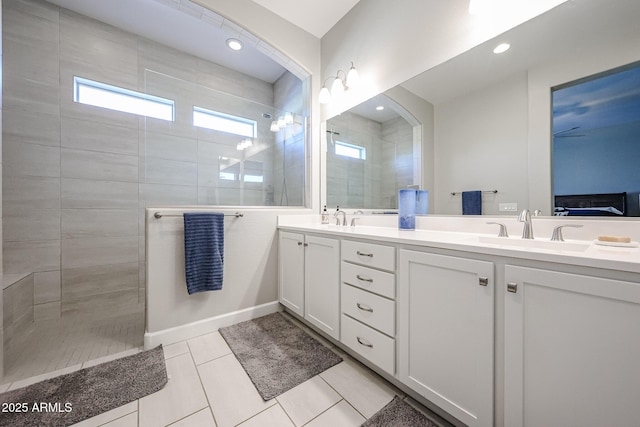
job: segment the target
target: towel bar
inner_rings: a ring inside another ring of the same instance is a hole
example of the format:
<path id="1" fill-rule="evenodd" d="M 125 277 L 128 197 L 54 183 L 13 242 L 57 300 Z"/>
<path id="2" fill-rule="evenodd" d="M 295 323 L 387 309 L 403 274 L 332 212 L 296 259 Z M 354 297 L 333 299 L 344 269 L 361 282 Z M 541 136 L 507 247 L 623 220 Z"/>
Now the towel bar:
<path id="1" fill-rule="evenodd" d="M 498 193 L 498 190 L 483 190 L 482 193 L 494 193 L 492 194 Z M 463 193 L 461 192 L 451 192 L 450 194 L 453 196 L 455 196 Z"/>
<path id="2" fill-rule="evenodd" d="M 172 214 L 164 215 L 159 212 L 155 212 L 153 216 L 157 219 L 159 219 L 163 217 L 180 217 L 184 215 L 180 214 Z M 239 218 L 244 216 L 244 214 L 239 212 L 237 212 L 233 214 L 226 214 L 223 216 L 229 216 Z"/>

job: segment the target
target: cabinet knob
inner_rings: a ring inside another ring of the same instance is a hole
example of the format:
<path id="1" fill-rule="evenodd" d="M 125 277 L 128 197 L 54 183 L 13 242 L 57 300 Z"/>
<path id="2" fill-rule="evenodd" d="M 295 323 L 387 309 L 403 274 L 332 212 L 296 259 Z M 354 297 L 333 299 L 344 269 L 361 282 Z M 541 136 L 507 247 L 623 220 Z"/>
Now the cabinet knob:
<path id="1" fill-rule="evenodd" d="M 373 348 L 373 344 L 367 342 L 363 340 L 359 337 L 357 337 L 357 340 L 360 345 L 370 348 Z"/>
<path id="2" fill-rule="evenodd" d="M 369 278 L 367 278 L 363 277 L 358 274 L 357 273 L 356 277 L 358 280 L 371 283 L 373 282 L 373 279 Z"/>
<path id="3" fill-rule="evenodd" d="M 517 283 L 509 282 L 511 283 L 507 283 L 507 292 L 516 293 L 517 293 Z"/>
<path id="4" fill-rule="evenodd" d="M 308 243 L 304 243 L 304 247 L 308 247 L 310 245 Z"/>
<path id="5" fill-rule="evenodd" d="M 297 242 L 298 246 L 302 246 L 303 244 L 303 242 L 299 241 Z"/>
<path id="6" fill-rule="evenodd" d="M 486 277 L 479 277 L 479 285 L 482 286 L 488 286 L 489 279 Z"/>
<path id="7" fill-rule="evenodd" d="M 373 313 L 373 309 L 371 307 L 358 303 L 356 303 L 356 305 L 360 310 Z"/>

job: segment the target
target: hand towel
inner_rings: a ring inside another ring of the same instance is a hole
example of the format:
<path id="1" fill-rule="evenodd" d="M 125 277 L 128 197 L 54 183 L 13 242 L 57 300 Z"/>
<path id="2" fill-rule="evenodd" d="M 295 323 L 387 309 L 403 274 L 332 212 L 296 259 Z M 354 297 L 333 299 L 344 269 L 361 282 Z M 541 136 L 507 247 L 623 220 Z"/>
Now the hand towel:
<path id="1" fill-rule="evenodd" d="M 185 261 L 185 272 L 187 289 L 189 294 L 206 291 L 221 290 L 223 283 L 224 246 L 224 213 L 199 212 L 197 213 L 184 213 Z"/>
<path id="2" fill-rule="evenodd" d="M 462 191 L 462 211 L 463 215 L 482 215 L 482 192 L 478 190 L 476 191 Z"/>

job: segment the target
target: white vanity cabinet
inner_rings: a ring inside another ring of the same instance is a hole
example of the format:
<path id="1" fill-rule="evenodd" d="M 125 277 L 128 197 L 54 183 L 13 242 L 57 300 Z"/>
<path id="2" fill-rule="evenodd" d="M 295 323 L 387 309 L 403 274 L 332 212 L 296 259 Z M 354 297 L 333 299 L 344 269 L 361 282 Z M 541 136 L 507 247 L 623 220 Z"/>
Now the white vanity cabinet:
<path id="1" fill-rule="evenodd" d="M 304 316 L 304 256 L 305 252 L 304 247 L 305 238 L 304 234 L 280 231 L 278 245 L 279 257 L 278 261 L 279 267 L 278 273 L 279 287 L 279 302 L 300 316 Z"/>
<path id="2" fill-rule="evenodd" d="M 494 403 L 493 397 L 494 367 L 494 264 L 490 262 L 402 249 L 399 255 L 398 278 L 398 356 L 399 380 L 469 426 L 492 426 Z"/>
<path id="3" fill-rule="evenodd" d="M 341 281 L 341 342 L 391 375 L 395 375 L 395 355 L 396 351 L 395 338 L 396 329 L 395 324 L 395 279 L 396 247 L 353 240 L 342 240 Z"/>
<path id="4" fill-rule="evenodd" d="M 623 281 L 524 267 L 507 265 L 505 269 L 505 353 L 505 426 L 513 427 L 562 426 L 640 426 L 640 283 Z"/>
<path id="5" fill-rule="evenodd" d="M 279 238 L 279 301 L 287 307 L 333 338 L 339 339 L 340 327 L 340 283 L 339 279 L 340 253 L 339 240 L 335 239 L 303 234 L 280 231 Z"/>

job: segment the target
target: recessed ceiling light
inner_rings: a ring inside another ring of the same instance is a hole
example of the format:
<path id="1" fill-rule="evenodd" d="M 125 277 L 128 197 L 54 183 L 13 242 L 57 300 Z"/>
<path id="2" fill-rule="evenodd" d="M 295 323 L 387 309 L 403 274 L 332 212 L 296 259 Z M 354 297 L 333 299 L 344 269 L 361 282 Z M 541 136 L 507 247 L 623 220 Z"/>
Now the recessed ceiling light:
<path id="1" fill-rule="evenodd" d="M 243 45 L 241 41 L 237 39 L 233 38 L 229 38 L 226 42 L 229 48 L 235 51 L 238 51 L 242 49 L 243 47 Z"/>
<path id="2" fill-rule="evenodd" d="M 381 106 L 377 106 L 376 109 L 377 111 L 381 111 L 384 110 L 384 106 L 380 105 Z"/>
<path id="3" fill-rule="evenodd" d="M 507 51 L 510 47 L 510 44 L 506 43 L 502 43 L 500 44 L 494 48 L 493 52 L 497 54 L 503 53 Z"/>

